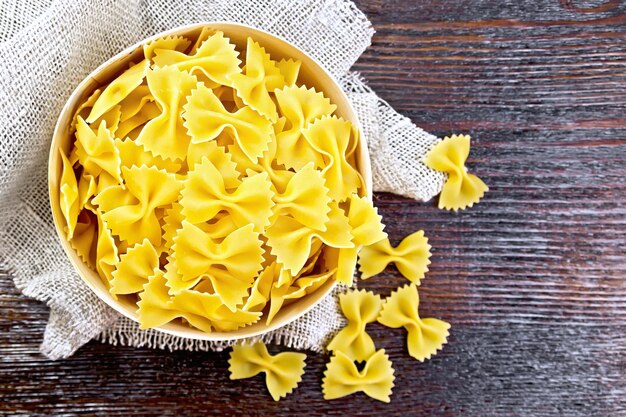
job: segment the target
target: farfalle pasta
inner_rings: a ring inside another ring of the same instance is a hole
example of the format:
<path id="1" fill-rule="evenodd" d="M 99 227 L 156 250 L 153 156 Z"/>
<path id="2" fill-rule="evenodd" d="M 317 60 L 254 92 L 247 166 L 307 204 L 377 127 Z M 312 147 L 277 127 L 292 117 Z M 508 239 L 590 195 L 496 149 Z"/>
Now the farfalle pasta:
<path id="1" fill-rule="evenodd" d="M 428 270 L 431 255 L 430 251 L 431 247 L 428 243 L 428 239 L 425 237 L 424 232 L 420 230 L 411 234 L 406 237 L 394 248 L 387 238 L 364 247 L 359 254 L 359 259 L 361 275 L 361 279 L 367 279 L 382 272 L 389 263 L 394 263 L 402 275 L 413 283 L 419 285 L 420 281 Z"/>
<path id="2" fill-rule="evenodd" d="M 455 211 L 471 207 L 480 200 L 489 189 L 487 185 L 478 177 L 468 173 L 465 164 L 470 151 L 470 136 L 466 135 L 453 135 L 450 137 L 446 137 L 433 148 L 426 156 L 424 161 L 427 166 L 435 170 L 447 173 L 448 177 L 440 193 L 438 205 L 440 209 L 454 210 Z"/>
<path id="3" fill-rule="evenodd" d="M 362 361 L 368 359 L 375 351 L 375 346 L 373 340 L 365 331 L 366 325 L 376 321 L 382 304 L 382 300 L 379 296 L 364 290 L 348 292 L 340 295 L 339 299 L 342 311 L 349 323 L 339 332 L 335 336 L 327 346 L 328 351 L 341 351 L 353 360 L 358 361 Z"/>
<path id="4" fill-rule="evenodd" d="M 233 346 L 230 356 L 229 362 L 230 380 L 249 378 L 261 373 L 265 373 L 265 379 L 267 388 L 274 400 L 278 401 L 283 397 L 292 392 L 297 386 L 301 380 L 304 373 L 306 355 L 301 353 L 289 352 L 283 352 L 275 355 L 271 355 L 263 343 L 258 342 L 252 345 L 237 345 Z"/>
<path id="5" fill-rule="evenodd" d="M 381 349 L 377 351 L 367 359 L 363 368 L 359 370 L 354 360 L 339 350 L 331 358 L 324 375 L 322 386 L 324 399 L 329 400 L 343 397 L 358 392 L 362 392 L 379 401 L 389 403 L 395 379 L 393 366 L 385 350 Z"/>
<path id="6" fill-rule="evenodd" d="M 408 331 L 407 343 L 409 354 L 414 358 L 422 362 L 436 353 L 446 343 L 450 326 L 447 322 L 433 318 L 420 318 L 418 313 L 419 303 L 419 296 L 416 284 L 408 284 L 394 292 L 385 300 L 378 321 L 387 327 L 396 328 L 404 327 Z"/>
<path id="7" fill-rule="evenodd" d="M 379 217 L 369 198 L 355 161 L 359 135 L 355 126 L 335 113 L 337 108 L 319 86 L 305 85 L 300 75 L 306 73 L 300 61 L 286 57 L 275 58 L 254 38 L 236 46 L 223 32 L 206 27 L 195 37 L 169 36 L 151 41 L 133 55 L 133 61 L 108 82 L 85 95 L 85 101 L 77 104 L 69 127 L 74 139 L 68 148 L 60 148 L 59 202 L 67 239 L 82 260 L 99 275 L 113 298 L 136 303 L 141 328 L 159 327 L 171 322 L 208 332 L 228 332 L 257 323 L 273 325 L 285 307 L 328 288 L 328 281 L 351 282 L 359 248 L 387 237 Z M 374 347 L 360 349 L 370 354 Z"/>

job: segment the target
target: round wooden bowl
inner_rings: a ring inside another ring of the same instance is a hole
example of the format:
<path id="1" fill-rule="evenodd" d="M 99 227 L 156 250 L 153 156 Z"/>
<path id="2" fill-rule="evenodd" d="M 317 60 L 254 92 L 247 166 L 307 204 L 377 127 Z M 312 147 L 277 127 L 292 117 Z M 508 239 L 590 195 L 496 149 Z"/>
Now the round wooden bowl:
<path id="1" fill-rule="evenodd" d="M 73 92 L 62 110 L 56 125 L 50 151 L 48 173 L 50 202 L 54 221 L 61 244 L 71 262 L 80 276 L 97 296 L 115 310 L 134 321 L 138 321 L 136 304 L 132 298 L 122 296 L 115 300 L 107 289 L 97 272 L 89 268 L 78 256 L 67 240 L 64 230 L 65 222 L 59 203 L 59 182 L 62 164 L 58 149 L 63 149 L 67 155 L 73 142 L 73 137 L 70 133 L 70 123 L 77 107 L 89 97 L 93 91 L 107 84 L 127 68 L 131 61 L 137 62 L 143 59 L 143 45 L 157 38 L 172 35 L 181 35 L 193 40 L 197 38 L 202 28 L 206 26 L 223 32 L 237 47 L 238 51 L 245 51 L 247 37 L 251 37 L 260 43 L 274 59 L 293 58 L 301 61 L 302 65 L 298 82 L 322 92 L 337 106 L 335 114 L 349 121 L 358 128 L 359 124 L 355 113 L 348 99 L 334 78 L 315 60 L 292 44 L 281 38 L 261 30 L 246 25 L 222 22 L 208 22 L 184 26 L 157 34 L 125 49 L 101 65 L 85 78 Z M 192 339 L 222 341 L 257 336 L 281 327 L 295 320 L 313 308 L 326 295 L 332 290 L 336 283 L 334 279 L 328 281 L 316 291 L 281 309 L 277 314 L 270 325 L 265 325 L 263 319 L 252 325 L 230 332 L 218 332 L 208 333 L 189 327 L 182 323 L 172 322 L 155 329 L 169 334 Z M 362 136 L 356 152 L 356 167 L 366 182 L 364 193 L 371 199 L 371 166 L 367 147 Z"/>

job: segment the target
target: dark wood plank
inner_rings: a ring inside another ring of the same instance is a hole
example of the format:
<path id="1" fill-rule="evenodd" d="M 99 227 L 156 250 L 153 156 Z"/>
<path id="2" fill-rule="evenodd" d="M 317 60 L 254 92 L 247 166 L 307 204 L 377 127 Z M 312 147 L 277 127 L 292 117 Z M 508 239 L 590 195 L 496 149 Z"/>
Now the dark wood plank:
<path id="1" fill-rule="evenodd" d="M 50 363 L 37 352 L 48 311 L 44 306 L 20 296 L 4 274 L 0 278 L 0 414 L 21 413 L 31 415 L 70 415 L 80 413 L 110 415 L 191 415 L 195 414 L 250 415 L 327 415 L 626 416 L 626 88 L 626 5 L 623 1 L 581 0 L 428 1 L 372 0 L 358 2 L 371 18 L 377 31 L 373 44 L 356 66 L 380 95 L 422 127 L 441 135 L 451 132 L 470 132 L 474 139 L 469 166 L 492 187 L 484 201 L 468 211 L 456 214 L 437 210 L 432 202 L 422 204 L 385 193 L 375 196 L 392 238 L 396 240 L 417 229 L 424 229 L 434 248 L 431 269 L 421 288 L 422 313 L 452 322 L 450 342 L 437 357 L 421 365 L 406 354 L 403 332 L 372 325 L 374 340 L 389 351 L 398 377 L 389 406 L 360 395 L 325 403 L 319 385 L 327 357 L 310 353 L 302 387 L 277 405 L 265 393 L 261 379 L 229 382 L 225 353 L 163 352 L 90 343 L 68 360 Z M 393 268 L 362 285 L 386 296 L 404 281 Z"/>

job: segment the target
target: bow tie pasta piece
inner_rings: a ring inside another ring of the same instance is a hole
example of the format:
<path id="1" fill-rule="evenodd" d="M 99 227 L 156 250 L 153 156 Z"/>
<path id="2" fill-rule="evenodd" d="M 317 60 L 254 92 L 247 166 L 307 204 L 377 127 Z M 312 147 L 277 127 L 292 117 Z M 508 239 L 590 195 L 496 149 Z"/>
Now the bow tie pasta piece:
<path id="1" fill-rule="evenodd" d="M 125 98 L 120 103 L 120 110 L 121 114 L 120 118 L 120 122 L 124 122 L 138 114 L 148 103 L 152 103 L 154 100 L 149 88 L 146 84 L 142 84 L 134 90 Z"/>
<path id="2" fill-rule="evenodd" d="M 93 199 L 93 203 L 99 206 L 102 219 L 107 222 L 114 234 L 131 245 L 142 242 L 145 237 L 156 247 L 161 244 L 161 226 L 155 209 L 169 205 L 177 200 L 183 184 L 177 180 L 175 175 L 156 168 L 143 166 L 137 167 L 124 168 L 122 170 L 126 185 L 125 187 L 118 185 L 109 187 L 102 191 Z"/>
<path id="3" fill-rule="evenodd" d="M 97 133 L 92 130 L 83 119 L 79 117 L 76 126 L 76 152 L 80 163 L 83 167 L 85 173 L 97 178 L 104 172 L 118 183 L 122 184 L 121 171 L 121 160 L 118 148 L 116 148 L 113 136 L 106 126 L 106 122 L 101 122 L 97 130 Z"/>
<path id="4" fill-rule="evenodd" d="M 161 110 L 161 114 L 148 122 L 143 128 L 136 140 L 155 155 L 160 156 L 166 159 L 180 160 L 185 158 L 190 140 L 181 115 L 181 109 L 186 102 L 186 98 L 196 86 L 197 80 L 194 76 L 171 67 L 166 67 L 148 71 L 146 77 L 150 90 Z"/>
<path id="5" fill-rule="evenodd" d="M 113 275 L 119 261 L 118 249 L 112 234 L 106 223 L 98 216 L 98 232 L 96 254 L 96 270 L 103 281 L 110 290 L 112 285 Z M 114 298 L 117 297 L 113 293 Z"/>
<path id="6" fill-rule="evenodd" d="M 89 115 L 86 120 L 89 123 L 93 123 L 105 113 L 118 104 L 143 82 L 143 80 L 149 67 L 149 61 L 144 59 L 143 61 L 131 67 L 114 80 L 104 89 L 95 102 Z"/>
<path id="7" fill-rule="evenodd" d="M 157 270 L 154 275 L 148 278 L 148 283 L 144 285 L 144 289 L 139 295 L 138 308 L 137 312 L 141 330 L 161 326 L 179 317 L 184 317 L 197 328 L 208 333 L 212 331 L 211 320 L 206 317 L 198 316 L 196 317 L 179 310 L 174 307 L 166 285 L 166 281 L 163 270 Z M 214 300 L 216 309 L 219 302 L 219 297 L 208 297 Z"/>
<path id="8" fill-rule="evenodd" d="M 329 220 L 326 224 L 326 231 L 321 231 L 312 229 L 304 226 L 292 217 L 286 216 L 279 216 L 274 223 L 267 230 L 265 234 L 272 253 L 282 265 L 290 271 L 292 275 L 297 275 L 306 263 L 307 257 L 311 250 L 312 239 L 316 237 L 329 246 L 336 248 L 350 248 L 354 247 L 347 218 L 342 210 L 334 202 L 330 204 Z"/>
<path id="9" fill-rule="evenodd" d="M 440 209 L 455 210 L 462 210 L 468 207 L 471 207 L 480 200 L 489 189 L 487 185 L 479 178 L 472 174 L 467 173 L 465 165 L 470 149 L 470 136 L 466 135 L 454 135 L 451 137 L 447 137 L 436 145 L 426 156 L 425 160 L 425 164 L 432 169 L 443 172 L 448 173 L 448 178 L 442 189 L 439 199 L 438 205 Z"/>
<path id="10" fill-rule="evenodd" d="M 81 210 L 87 206 L 90 210 L 92 209 L 90 201 L 95 194 L 97 190 L 97 185 L 95 180 L 93 176 L 86 174 L 82 174 L 78 182 L 78 195 L 79 209 Z"/>
<path id="11" fill-rule="evenodd" d="M 175 51 L 182 53 L 188 49 L 191 43 L 192 42 L 182 36 L 168 36 L 156 39 L 143 46 L 144 56 L 147 60 L 152 60 L 156 54 L 155 51 L 160 50 L 164 50 Z"/>
<path id="12" fill-rule="evenodd" d="M 126 253 L 120 256 L 120 260 L 115 271 L 112 274 L 111 288 L 110 292 L 116 295 L 137 293 L 143 289 L 143 285 L 147 283 L 147 278 L 153 275 L 159 267 L 159 254 L 147 238 L 144 241 L 129 248 Z"/>
<path id="13" fill-rule="evenodd" d="M 195 169 L 197 164 L 201 163 L 203 158 L 207 158 L 220 172 L 224 182 L 225 190 L 231 190 L 236 188 L 242 183 L 239 179 L 240 175 L 235 162 L 233 161 L 232 154 L 228 153 L 214 141 L 210 141 L 197 144 L 191 143 L 189 147 L 187 158 L 187 164 L 190 171 Z"/>
<path id="14" fill-rule="evenodd" d="M 183 207 L 183 213 L 191 223 L 197 223 L 204 222 L 213 218 L 221 211 L 225 211 L 231 214 L 235 223 L 240 227 L 252 223 L 256 231 L 261 232 L 269 225 L 273 205 L 271 186 L 267 173 L 260 173 L 244 178 L 240 185 L 232 192 L 226 192 L 223 176 L 210 160 L 203 158 L 202 163 L 196 164 L 193 171 L 189 172 L 188 176 L 184 183 L 184 188 L 181 193 L 182 197 L 180 201 Z"/>
<path id="15" fill-rule="evenodd" d="M 252 345 L 237 345 L 233 346 L 230 356 L 229 362 L 230 380 L 249 378 L 255 376 L 261 372 L 265 372 L 266 385 L 270 394 L 275 401 L 279 401 L 283 397 L 292 392 L 297 386 L 301 380 L 304 373 L 306 355 L 301 353 L 289 352 L 283 352 L 276 355 L 270 355 L 266 347 L 263 343 L 258 342 Z"/>
<path id="16" fill-rule="evenodd" d="M 239 306 L 243 305 L 243 300 L 247 297 L 254 281 L 253 277 L 232 274 L 226 271 L 215 269 L 212 274 L 208 274 L 203 276 L 201 281 L 192 289 L 199 291 L 213 293 L 218 295 L 224 305 L 233 312 L 236 312 Z"/>
<path id="17" fill-rule="evenodd" d="M 349 199 L 348 220 L 351 227 L 351 232 L 355 244 L 360 245 L 371 245 L 388 237 L 384 231 L 384 226 L 382 223 L 382 216 L 379 215 L 377 209 L 368 198 L 352 194 Z"/>
<path id="18" fill-rule="evenodd" d="M 285 81 L 285 86 L 291 86 L 295 85 L 298 77 L 301 66 L 301 61 L 292 59 L 283 59 L 275 63 L 276 67 L 278 67 Z"/>
<path id="19" fill-rule="evenodd" d="M 266 317 L 266 325 L 270 325 L 277 314 L 283 306 L 291 303 L 296 300 L 314 292 L 319 288 L 335 274 L 335 269 L 324 273 L 299 277 L 295 280 L 288 270 L 282 269 L 279 274 L 279 280 L 271 287 L 270 298 L 270 308 Z"/>
<path id="20" fill-rule="evenodd" d="M 72 121 L 70 127 L 70 133 L 74 133 L 75 131 L 77 121 L 79 117 L 83 119 L 87 118 L 91 109 L 98 98 L 103 91 L 97 88 L 89 97 L 89 98 L 78 106 L 73 115 Z"/>
<path id="21" fill-rule="evenodd" d="M 280 70 L 275 63 L 260 45 L 249 37 L 247 41 L 246 56 L 246 64 L 244 68 L 245 74 L 241 73 L 230 75 L 232 85 L 244 103 L 272 122 L 276 122 L 278 118 L 278 114 L 275 103 L 269 93 L 277 89 L 283 88 L 285 84 L 285 80 Z"/>
<path id="22" fill-rule="evenodd" d="M 362 392 L 379 401 L 389 403 L 395 378 L 391 361 L 383 348 L 371 356 L 366 362 L 363 370 L 359 371 L 353 360 L 341 351 L 337 351 L 331 359 L 324 374 L 322 388 L 325 400 L 330 400 L 347 396 L 357 392 Z"/>
<path id="23" fill-rule="evenodd" d="M 72 165 L 63 151 L 59 148 L 59 152 L 62 160 L 62 168 L 59 188 L 60 198 L 60 208 L 66 222 L 67 228 L 67 238 L 72 239 L 80 209 L 79 206 L 79 192 L 78 185 Z"/>
<path id="24" fill-rule="evenodd" d="M 190 290 L 182 291 L 173 297 L 169 295 L 163 271 L 158 270 L 148 279 L 148 283 L 144 285 L 144 290 L 139 294 L 138 315 L 142 329 L 157 327 L 167 323 L 177 318 L 184 318 L 194 327 L 208 333 L 218 326 L 227 327 L 234 329 L 257 322 L 261 313 L 238 310 L 234 313 L 227 309 L 217 295 Z"/>
<path id="25" fill-rule="evenodd" d="M 354 194 L 349 197 L 348 221 L 351 227 L 351 233 L 356 246 L 353 248 L 338 249 L 332 248 L 327 249 L 327 259 L 337 266 L 337 272 L 336 277 L 337 281 L 345 284 L 351 286 L 359 252 L 361 245 L 367 245 L 386 238 L 387 234 L 383 231 L 384 227 L 381 221 L 382 217 L 378 214 L 377 210 L 366 197 L 360 197 Z"/>
<path id="26" fill-rule="evenodd" d="M 134 140 L 136 139 L 146 123 L 162 114 L 160 107 L 153 101 L 147 101 L 134 115 L 123 121 L 121 121 L 115 133 L 117 137 L 122 138 L 128 137 Z"/>
<path id="27" fill-rule="evenodd" d="M 332 114 L 337 108 L 321 93 L 316 92 L 313 88 L 308 89 L 304 86 L 291 86 L 275 92 L 277 102 L 282 114 L 286 118 L 287 128 L 276 135 L 277 145 L 276 159 L 278 163 L 297 170 L 302 168 L 312 160 L 317 168 L 323 167 L 324 161 L 321 154 L 316 151 L 302 134 L 302 130 L 310 123 L 323 116 Z"/>
<path id="28" fill-rule="evenodd" d="M 404 238 L 397 247 L 393 248 L 388 239 L 384 239 L 371 245 L 363 247 L 359 254 L 359 260 L 361 275 L 361 279 L 367 279 L 382 272 L 388 264 L 393 262 L 403 276 L 413 283 L 420 285 L 420 280 L 424 277 L 430 263 L 431 247 L 428 243 L 428 238 L 424 236 L 424 232 L 420 230 Z"/>
<path id="29" fill-rule="evenodd" d="M 164 244 L 167 249 L 168 253 L 172 254 L 172 247 L 174 243 L 174 238 L 177 234 L 178 230 L 182 227 L 182 222 L 185 218 L 182 214 L 182 207 L 179 202 L 174 202 L 170 208 L 166 209 L 163 217 L 162 236 Z"/>
<path id="30" fill-rule="evenodd" d="M 306 227 L 317 230 L 323 231 L 327 230 L 325 224 L 329 219 L 328 214 L 330 210 L 331 197 L 328 195 L 329 191 L 325 186 L 325 181 L 320 171 L 315 170 L 313 164 L 311 163 L 293 175 L 287 184 L 284 192 L 275 194 L 273 198 L 276 205 L 274 210 L 275 216 L 289 215 Z"/>
<path id="31" fill-rule="evenodd" d="M 419 302 L 419 295 L 415 284 L 408 284 L 394 292 L 385 300 L 378 321 L 382 324 L 388 327 L 395 328 L 404 327 L 408 332 L 407 342 L 409 354 L 414 358 L 422 362 L 426 359 L 428 359 L 439 350 L 447 341 L 450 325 L 443 321 L 432 318 L 421 319 L 418 314 Z"/>
<path id="32" fill-rule="evenodd" d="M 230 77 L 240 73 L 241 70 L 239 66 L 241 62 L 238 58 L 239 53 L 235 50 L 235 46 L 229 42 L 229 39 L 224 36 L 223 32 L 218 31 L 202 43 L 192 55 L 187 55 L 179 51 L 168 49 L 154 49 L 155 56 L 152 59 L 156 66 L 161 68 L 169 66 L 180 71 L 187 71 L 192 74 L 205 77 L 216 85 L 231 85 Z"/>
<path id="33" fill-rule="evenodd" d="M 115 144 L 120 154 L 122 168 L 123 167 L 129 168 L 133 166 L 138 167 L 145 165 L 149 167 L 153 166 L 160 170 L 164 170 L 171 173 L 175 173 L 179 171 L 181 167 L 181 163 L 176 163 L 171 160 L 152 155 L 150 152 L 146 151 L 144 147 L 139 143 L 128 138 L 122 140 L 118 138 L 115 140 Z"/>
<path id="34" fill-rule="evenodd" d="M 104 113 L 101 117 L 94 121 L 91 125 L 95 127 L 99 126 L 104 122 L 107 128 L 111 134 L 114 138 L 120 123 L 122 113 L 121 112 L 121 105 L 114 105 L 111 109 Z"/>
<path id="35" fill-rule="evenodd" d="M 336 265 L 337 267 L 335 278 L 338 282 L 342 283 L 348 286 L 352 286 L 354 273 L 356 266 L 360 247 L 355 246 L 351 248 L 333 248 L 327 247 L 324 252 L 324 257 L 326 265 Z"/>
<path id="36" fill-rule="evenodd" d="M 231 331 L 254 323 L 259 320 L 261 313 L 251 312 L 245 312 L 239 309 L 233 312 L 224 305 L 221 298 L 217 295 L 190 290 L 185 290 L 175 295 L 171 301 L 171 307 L 179 311 L 184 312 L 182 316 L 193 326 L 198 328 L 206 332 L 211 332 L 209 328 L 204 327 L 207 317 L 212 328 L 218 331 Z"/>
<path id="37" fill-rule="evenodd" d="M 343 328 L 340 332 L 336 334 L 327 347 L 328 351 L 340 351 L 344 353 L 353 360 L 360 361 L 366 360 L 374 354 L 376 350 L 374 343 L 370 336 L 366 332 L 366 324 L 375 322 L 379 314 L 382 304 L 380 296 L 376 295 L 369 291 L 362 290 L 358 291 L 353 290 L 340 295 L 339 299 L 342 311 L 348 322 L 347 326 Z"/>
<path id="38" fill-rule="evenodd" d="M 171 255 L 174 242 L 174 238 L 182 227 L 182 222 L 185 218 L 182 213 L 182 207 L 179 202 L 174 202 L 171 208 L 165 210 L 163 218 L 163 234 L 164 246 Z M 214 240 L 223 239 L 239 228 L 228 213 L 219 213 L 216 217 L 208 222 L 202 223 L 198 223 L 194 225 L 204 232 Z"/>
<path id="39" fill-rule="evenodd" d="M 264 308 L 270 299 L 270 294 L 274 281 L 276 268 L 279 266 L 274 262 L 265 268 L 255 279 L 249 295 L 242 309 L 245 311 L 261 312 Z"/>
<path id="40" fill-rule="evenodd" d="M 76 251 L 79 256 L 90 268 L 95 269 L 95 265 L 97 256 L 97 217 L 90 211 L 84 210 L 79 213 L 76 225 L 72 239 L 69 240 L 71 247 Z"/>
<path id="41" fill-rule="evenodd" d="M 334 200 L 343 201 L 356 192 L 361 185 L 361 179 L 356 169 L 347 162 L 346 153 L 350 148 L 353 129 L 351 123 L 340 118 L 324 116 L 315 121 L 302 131 L 303 135 L 312 146 L 324 156 L 325 166 L 322 172 L 331 196 Z"/>
<path id="42" fill-rule="evenodd" d="M 228 112 L 220 101 L 210 89 L 201 84 L 191 94 L 184 108 L 182 117 L 185 121 L 185 126 L 188 130 L 192 143 L 196 144 L 212 140 L 221 134 L 225 134 L 231 137 L 250 160 L 254 163 L 266 151 L 273 132 L 271 123 L 249 107 L 242 108 L 233 113 Z"/>
<path id="43" fill-rule="evenodd" d="M 254 232 L 251 224 L 240 228 L 230 234 L 219 243 L 215 242 L 208 234 L 198 227 L 184 220 L 182 226 L 174 240 L 173 257 L 177 263 L 178 269 L 183 281 L 192 281 L 197 284 L 203 276 L 210 276 L 215 277 L 225 271 L 236 277 L 232 279 L 234 286 L 238 281 L 246 283 L 246 289 L 251 287 L 254 278 L 262 268 L 261 264 L 263 260 L 261 244 L 258 233 Z"/>

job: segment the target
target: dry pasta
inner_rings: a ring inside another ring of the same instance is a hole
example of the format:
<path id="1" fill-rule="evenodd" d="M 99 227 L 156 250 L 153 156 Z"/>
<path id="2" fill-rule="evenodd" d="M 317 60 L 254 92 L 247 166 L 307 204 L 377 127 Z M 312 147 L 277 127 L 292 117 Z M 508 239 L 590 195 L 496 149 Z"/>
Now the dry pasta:
<path id="1" fill-rule="evenodd" d="M 386 237 L 376 210 L 365 196 L 364 182 L 355 164 L 355 152 L 360 138 L 355 126 L 335 114 L 336 106 L 320 91 L 299 81 L 302 62 L 292 59 L 275 60 L 256 40 L 249 38 L 244 48 L 239 49 L 221 32 L 205 27 L 195 40 L 176 35 L 158 39 L 143 46 L 143 56 L 77 106 L 70 128 L 75 138 L 70 148 L 61 151 L 60 206 L 65 222 L 67 238 L 81 259 L 97 272 L 113 297 L 135 300 L 142 328 L 157 327 L 173 321 L 207 332 L 230 331 L 258 322 L 273 323 L 284 307 L 321 290 L 332 279 L 350 283 L 360 247 Z"/>

